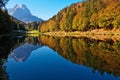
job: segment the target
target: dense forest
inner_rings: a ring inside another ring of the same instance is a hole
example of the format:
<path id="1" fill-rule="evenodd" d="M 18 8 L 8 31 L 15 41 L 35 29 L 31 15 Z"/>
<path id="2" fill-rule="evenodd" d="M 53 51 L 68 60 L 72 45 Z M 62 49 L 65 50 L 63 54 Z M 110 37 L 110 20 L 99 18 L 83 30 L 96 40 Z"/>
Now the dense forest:
<path id="1" fill-rule="evenodd" d="M 39 25 L 39 31 L 43 32 L 60 31 L 86 31 L 96 29 L 102 28 L 111 30 L 120 29 L 120 0 L 85 0 L 85 1 L 83 0 L 83 2 L 79 2 L 66 7 L 67 8 L 65 8 L 59 12 L 58 13 L 58 14 L 54 16 L 47 21 L 44 22 Z"/>
<path id="2" fill-rule="evenodd" d="M 38 28 L 39 22 L 31 22 L 29 23 L 24 26 L 25 30 L 30 31 L 34 30 L 38 30 Z"/>
<path id="3" fill-rule="evenodd" d="M 8 14 L 8 12 L 5 6 L 9 0 L 0 0 L 0 34 L 8 33 L 11 32 L 12 30 L 18 30 L 20 28 L 20 29 L 23 29 L 24 28 L 25 24 L 22 22 L 14 18 Z M 18 28 L 18 27 L 20 27 Z"/>
<path id="4" fill-rule="evenodd" d="M 0 0 L 0 33 L 3 33 L 8 32 L 14 28 L 10 26 L 12 25 L 11 22 L 9 15 L 7 13 L 7 9 L 6 11 L 5 4 L 9 1 L 7 0 Z M 4 8 L 4 9 L 3 10 L 3 8 Z M 9 27 L 6 27 L 7 26 Z"/>

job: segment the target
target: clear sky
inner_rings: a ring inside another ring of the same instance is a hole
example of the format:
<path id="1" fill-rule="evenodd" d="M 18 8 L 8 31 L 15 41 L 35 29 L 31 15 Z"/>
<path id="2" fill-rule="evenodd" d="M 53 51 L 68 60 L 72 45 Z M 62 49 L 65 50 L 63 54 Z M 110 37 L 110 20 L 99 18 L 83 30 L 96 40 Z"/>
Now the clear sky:
<path id="1" fill-rule="evenodd" d="M 68 6 L 73 3 L 79 2 L 82 0 L 9 0 L 8 4 L 5 6 L 8 8 L 12 8 L 17 4 L 25 4 L 31 12 L 33 15 L 38 16 L 38 17 L 44 19 L 42 20 L 46 20 L 57 14 L 58 12 L 59 11 L 65 7 Z"/>

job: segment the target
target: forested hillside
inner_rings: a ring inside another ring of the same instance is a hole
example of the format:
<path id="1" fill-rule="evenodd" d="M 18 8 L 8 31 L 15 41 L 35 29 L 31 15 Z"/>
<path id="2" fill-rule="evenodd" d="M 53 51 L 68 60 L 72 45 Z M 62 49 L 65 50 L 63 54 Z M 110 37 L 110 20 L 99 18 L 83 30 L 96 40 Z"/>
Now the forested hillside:
<path id="1" fill-rule="evenodd" d="M 10 0 L 3 0 L 1 1 L 0 2 L 0 34 L 3 34 L 11 32 L 13 30 L 19 30 L 20 29 L 25 30 L 25 26 L 24 28 L 25 25 L 26 24 L 16 19 L 9 15 L 8 16 L 8 12 L 6 8 L 5 7 L 6 3 Z"/>
<path id="2" fill-rule="evenodd" d="M 44 22 L 39 25 L 39 31 L 43 32 L 60 31 L 86 31 L 96 29 L 102 28 L 111 30 L 114 29 L 119 29 L 120 27 L 120 0 L 87 0 L 85 1 L 76 3 L 69 6 L 68 6 L 59 12 L 58 13 L 58 14 L 54 16 L 50 19 L 49 20 Z"/>
<path id="3" fill-rule="evenodd" d="M 0 10 L 0 33 L 4 33 L 8 32 L 13 29 L 11 22 L 12 22 L 10 19 L 9 15 L 7 14 L 5 10 Z M 6 28 L 6 26 L 7 26 L 7 27 Z"/>
<path id="4" fill-rule="evenodd" d="M 0 10 L 0 33 L 4 34 L 2 33 L 8 33 L 12 31 L 13 30 L 25 30 L 25 26 L 26 24 L 25 23 L 21 21 L 16 19 L 9 15 L 8 14 L 6 10 Z"/>

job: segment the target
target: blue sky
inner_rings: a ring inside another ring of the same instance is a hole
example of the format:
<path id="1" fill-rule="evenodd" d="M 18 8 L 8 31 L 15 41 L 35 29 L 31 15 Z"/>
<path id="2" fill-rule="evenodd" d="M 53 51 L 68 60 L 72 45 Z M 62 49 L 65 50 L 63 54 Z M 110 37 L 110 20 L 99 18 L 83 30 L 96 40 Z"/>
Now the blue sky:
<path id="1" fill-rule="evenodd" d="M 57 14 L 58 12 L 59 11 L 65 7 L 68 6 L 73 3 L 79 2 L 82 0 L 9 0 L 8 4 L 7 5 L 6 4 L 7 8 L 12 8 L 17 4 L 25 4 L 28 8 L 28 10 L 29 8 L 32 14 L 41 18 L 44 20 L 46 20 Z"/>

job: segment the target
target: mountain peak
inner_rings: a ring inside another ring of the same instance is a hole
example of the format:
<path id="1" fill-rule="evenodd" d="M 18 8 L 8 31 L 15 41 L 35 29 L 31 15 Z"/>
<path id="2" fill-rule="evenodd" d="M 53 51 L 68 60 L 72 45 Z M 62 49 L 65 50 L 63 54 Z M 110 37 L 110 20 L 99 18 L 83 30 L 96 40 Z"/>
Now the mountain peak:
<path id="1" fill-rule="evenodd" d="M 22 4 L 18 4 L 13 8 L 16 8 L 27 9 L 26 5 Z"/>
<path id="2" fill-rule="evenodd" d="M 9 14 L 15 18 L 26 23 L 33 22 L 38 21 L 36 22 L 41 22 L 43 20 L 39 18 L 37 18 L 37 17 L 32 15 L 30 11 L 27 7 L 26 5 L 22 4 L 18 4 L 16 5 L 15 6 L 15 7 L 9 10 L 8 11 Z"/>
<path id="3" fill-rule="evenodd" d="M 24 14 L 24 16 L 31 15 L 31 13 L 29 9 L 23 4 L 16 4 L 18 5 L 14 5 L 16 6 L 9 11 L 8 9 L 9 14 L 18 19 L 20 18 L 18 17 L 22 17 Z M 20 14 L 21 14 L 21 15 L 20 16 Z"/>

